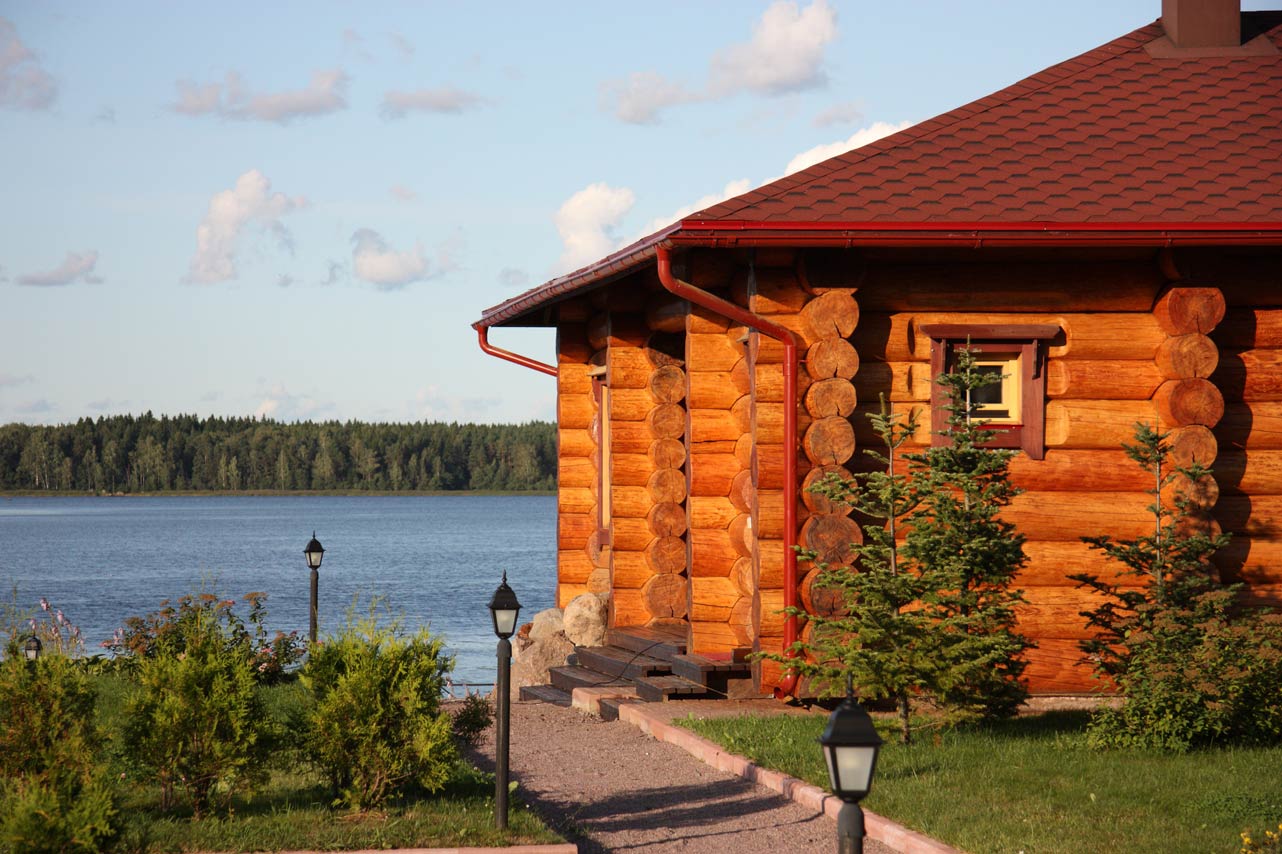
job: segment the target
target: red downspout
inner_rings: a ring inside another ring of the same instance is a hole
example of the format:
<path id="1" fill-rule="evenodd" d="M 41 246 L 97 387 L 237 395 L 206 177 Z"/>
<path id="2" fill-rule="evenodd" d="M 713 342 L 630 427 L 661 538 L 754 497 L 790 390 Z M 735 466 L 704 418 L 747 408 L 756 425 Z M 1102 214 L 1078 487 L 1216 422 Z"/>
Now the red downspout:
<path id="1" fill-rule="evenodd" d="M 552 376 L 558 376 L 557 368 L 546 363 L 493 346 L 488 341 L 488 327 L 477 326 L 479 346 L 485 353 L 530 369 Z"/>
<path id="2" fill-rule="evenodd" d="M 785 406 L 784 413 L 784 607 L 793 608 L 797 605 L 796 541 L 797 537 L 796 511 L 797 497 L 797 402 L 798 374 L 797 341 L 789 330 L 747 310 L 678 279 L 672 273 L 670 248 L 658 245 L 656 252 L 658 277 L 664 288 L 678 297 L 754 329 L 782 343 L 784 347 L 783 369 Z M 796 615 L 790 614 L 786 617 L 784 631 L 784 655 L 790 658 L 797 657 L 793 647 L 798 637 Z M 777 700 L 795 694 L 799 675 L 795 670 L 789 669 L 773 693 Z"/>

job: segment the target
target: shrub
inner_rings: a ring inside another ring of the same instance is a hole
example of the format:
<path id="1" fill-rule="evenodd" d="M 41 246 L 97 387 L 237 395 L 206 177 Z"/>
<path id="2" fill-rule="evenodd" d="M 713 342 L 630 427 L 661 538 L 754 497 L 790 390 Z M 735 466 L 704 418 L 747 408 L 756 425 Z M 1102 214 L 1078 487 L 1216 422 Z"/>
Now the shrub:
<path id="1" fill-rule="evenodd" d="M 456 739 L 466 745 L 473 745 L 493 722 L 493 710 L 487 698 L 479 694 L 468 693 L 461 706 L 453 713 L 452 730 Z"/>
<path id="2" fill-rule="evenodd" d="M 25 661 L 18 637 L 9 637 L 0 666 L 0 788 L 0 849 L 28 852 L 90 852 L 111 850 L 123 824 L 110 783 L 97 760 L 101 742 L 94 724 L 94 692 L 84 673 L 70 657 L 50 652 L 33 662 Z"/>
<path id="3" fill-rule="evenodd" d="M 1102 708 L 1093 715 L 1088 731 L 1090 743 L 1097 747 L 1124 746 L 1178 750 L 1215 743 L 1272 744 L 1282 742 L 1282 616 L 1234 607 L 1240 585 L 1219 585 L 1209 557 L 1229 539 L 1200 530 L 1196 510 L 1179 489 L 1211 476 L 1205 466 L 1172 466 L 1167 437 L 1144 424 L 1136 424 L 1136 444 L 1124 446 L 1128 455 L 1153 476 L 1151 512 L 1154 520 L 1154 534 L 1120 542 L 1105 536 L 1085 538 L 1086 542 L 1126 565 L 1125 574 L 1140 582 L 1139 587 L 1116 584 L 1085 573 L 1070 577 L 1105 597 L 1103 604 L 1082 614 L 1099 636 L 1081 644 L 1102 679 L 1110 679 L 1125 696 L 1119 709 Z M 1172 503 L 1163 497 L 1176 489 Z"/>
<path id="4" fill-rule="evenodd" d="M 258 693 L 254 663 L 237 634 L 235 623 L 225 616 L 232 605 L 227 601 L 178 609 L 170 622 L 160 624 L 159 641 L 136 665 L 137 689 L 127 704 L 124 743 L 126 757 L 147 777 L 160 784 L 163 809 L 174 806 L 178 790 L 184 791 L 197 816 L 216 803 L 226 803 L 235 792 L 252 786 L 262 775 L 261 761 L 270 727 Z"/>
<path id="5" fill-rule="evenodd" d="M 374 807 L 415 785 L 433 792 L 445 784 L 456 756 L 450 716 L 441 709 L 440 700 L 446 674 L 452 669 L 453 660 L 443 655 L 443 641 L 423 629 L 408 636 L 401 631 L 399 619 L 380 627 L 372 607 L 368 616 L 358 622 L 350 615 L 342 633 L 314 647 L 299 677 L 311 691 L 316 703 L 309 716 L 308 754 L 330 781 L 337 802 L 357 810 Z"/>

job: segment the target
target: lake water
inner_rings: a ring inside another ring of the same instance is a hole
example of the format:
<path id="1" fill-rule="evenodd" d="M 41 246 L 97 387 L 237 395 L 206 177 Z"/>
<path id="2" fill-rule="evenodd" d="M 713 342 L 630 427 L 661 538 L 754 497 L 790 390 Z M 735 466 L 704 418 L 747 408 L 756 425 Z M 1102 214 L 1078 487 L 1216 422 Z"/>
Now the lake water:
<path id="1" fill-rule="evenodd" d="M 456 658 L 455 681 L 492 683 L 496 643 L 487 606 L 504 570 L 522 605 L 522 622 L 555 603 L 555 497 L 470 496 L 350 497 L 341 496 L 205 496 L 113 498 L 0 498 L 0 582 L 5 599 L 16 585 L 19 606 L 34 609 L 43 595 L 81 629 L 90 654 L 128 617 L 152 612 L 162 600 L 205 589 L 229 599 L 254 591 L 267 592 L 268 630 L 296 631 L 307 637 L 310 576 L 302 551 L 314 531 L 325 549 L 319 584 L 320 635 L 338 628 L 353 600 L 380 596 L 411 630 L 425 625 L 444 637 Z"/>

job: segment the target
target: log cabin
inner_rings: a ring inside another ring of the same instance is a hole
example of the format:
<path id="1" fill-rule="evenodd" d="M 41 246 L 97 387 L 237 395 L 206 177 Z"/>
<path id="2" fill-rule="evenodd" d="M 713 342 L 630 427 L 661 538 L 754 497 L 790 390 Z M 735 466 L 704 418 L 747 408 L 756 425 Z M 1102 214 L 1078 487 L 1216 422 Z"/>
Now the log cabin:
<path id="1" fill-rule="evenodd" d="M 1083 570 L 1115 578 L 1120 568 L 1080 542 L 1083 535 L 1137 536 L 1152 529 L 1146 476 L 1121 451 L 1139 421 L 1169 432 L 1176 459 L 1213 466 L 1215 478 L 1192 491 L 1207 526 L 1233 535 L 1215 560 L 1223 581 L 1245 583 L 1249 603 L 1282 605 L 1282 12 L 1240 12 L 1236 0 L 1164 0 L 1159 20 L 972 103 L 700 211 L 590 265 L 487 309 L 475 325 L 485 351 L 555 377 L 559 407 L 558 602 L 589 591 L 608 596 L 612 626 L 679 626 L 693 652 L 713 658 L 788 647 L 805 626 L 781 611 L 794 603 L 811 611 L 839 607 L 796 559 L 794 545 L 818 550 L 828 561 L 848 565 L 861 528 L 849 510 L 806 490 L 824 474 L 857 471 L 874 438 L 865 416 L 883 394 L 898 411 L 939 412 L 938 376 L 954 348 L 969 339 L 1006 377 L 992 406 L 1000 446 L 1020 449 L 1010 468 L 1021 493 L 1003 514 L 1027 537 L 1020 629 L 1036 643 L 1025 675 L 1032 694 L 1089 693 L 1096 684 L 1078 649 L 1091 599 L 1066 576 Z M 506 326 L 556 327 L 554 364 L 511 353 L 488 342 L 489 329 Z M 767 661 L 753 672 L 759 690 L 795 694 L 797 677 Z M 935 442 L 927 416 L 914 442 Z"/>

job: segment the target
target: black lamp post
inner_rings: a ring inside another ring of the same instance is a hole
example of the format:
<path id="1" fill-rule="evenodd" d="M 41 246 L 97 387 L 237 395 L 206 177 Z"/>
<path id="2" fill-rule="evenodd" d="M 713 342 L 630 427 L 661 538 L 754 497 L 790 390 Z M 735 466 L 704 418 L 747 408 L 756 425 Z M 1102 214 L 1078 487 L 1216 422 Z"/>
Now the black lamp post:
<path id="1" fill-rule="evenodd" d="M 856 702 L 848 676 L 846 698 L 830 716 L 828 726 L 818 740 L 823 748 L 829 771 L 833 793 L 844 802 L 838 816 L 838 854 L 863 854 L 864 816 L 858 804 L 870 791 L 879 749 L 883 741 L 877 733 L 869 714 Z"/>
<path id="2" fill-rule="evenodd" d="M 317 640 L 318 606 L 318 572 L 323 558 L 324 550 L 322 546 L 316 538 L 314 532 L 312 538 L 306 546 L 304 552 L 306 560 L 311 572 L 310 585 L 310 608 L 309 635 L 311 644 L 315 644 Z"/>
<path id="3" fill-rule="evenodd" d="M 508 764 L 510 725 L 510 674 L 511 646 L 509 638 L 515 632 L 520 606 L 514 591 L 508 586 L 504 570 L 502 582 L 496 590 L 489 605 L 495 634 L 499 639 L 497 648 L 498 670 L 496 688 L 496 767 L 495 820 L 497 829 L 506 829 L 508 814 Z"/>
<path id="4" fill-rule="evenodd" d="M 42 643 L 38 637 L 34 635 L 30 635 L 25 641 L 23 649 L 26 660 L 34 662 L 40 657 L 42 650 Z"/>

